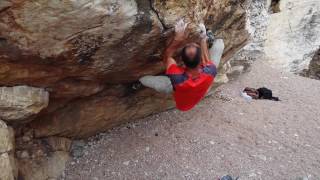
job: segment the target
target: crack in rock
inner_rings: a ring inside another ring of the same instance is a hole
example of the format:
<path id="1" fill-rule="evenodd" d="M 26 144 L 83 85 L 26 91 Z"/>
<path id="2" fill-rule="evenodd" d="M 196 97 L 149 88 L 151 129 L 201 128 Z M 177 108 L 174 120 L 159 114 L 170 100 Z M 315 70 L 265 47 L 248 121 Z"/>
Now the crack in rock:
<path id="1" fill-rule="evenodd" d="M 153 11 L 156 15 L 159 21 L 162 25 L 163 29 L 166 30 L 170 29 L 170 28 L 166 26 L 166 25 L 161 18 L 158 11 L 157 11 L 153 5 L 153 0 L 150 0 L 150 7 L 151 11 Z"/>

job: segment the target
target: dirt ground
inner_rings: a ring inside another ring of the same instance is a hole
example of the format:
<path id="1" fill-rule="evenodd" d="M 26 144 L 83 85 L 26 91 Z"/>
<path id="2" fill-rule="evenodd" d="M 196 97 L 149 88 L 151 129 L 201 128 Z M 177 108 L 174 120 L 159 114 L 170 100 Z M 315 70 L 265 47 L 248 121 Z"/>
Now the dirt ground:
<path id="1" fill-rule="evenodd" d="M 75 158 L 69 163 L 63 179 L 84 180 L 124 179 L 151 180 L 157 179 L 174 180 L 186 179 L 199 180 L 215 180 L 224 175 L 229 174 L 242 180 L 294 180 L 299 179 L 320 180 L 320 81 L 313 80 L 277 71 L 260 62 L 253 64 L 252 71 L 242 76 L 237 80 L 218 88 L 216 93 L 211 97 L 207 98 L 194 109 L 185 113 L 174 110 L 151 116 L 134 123 L 128 124 L 91 138 L 88 144 L 84 145 L 81 157 Z M 277 102 L 265 100 L 255 100 L 247 103 L 240 95 L 240 90 L 246 86 L 257 87 L 265 86 L 273 90 L 275 95 L 280 97 L 281 101 Z"/>

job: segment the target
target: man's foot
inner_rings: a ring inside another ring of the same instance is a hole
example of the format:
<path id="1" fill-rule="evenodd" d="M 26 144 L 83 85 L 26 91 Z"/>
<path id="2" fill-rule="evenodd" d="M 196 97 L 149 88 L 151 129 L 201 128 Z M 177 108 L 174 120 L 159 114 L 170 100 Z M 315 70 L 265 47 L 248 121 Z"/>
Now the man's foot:
<path id="1" fill-rule="evenodd" d="M 139 81 L 135 82 L 134 82 L 131 87 L 132 89 L 137 90 L 141 89 L 142 85 L 143 84 Z"/>

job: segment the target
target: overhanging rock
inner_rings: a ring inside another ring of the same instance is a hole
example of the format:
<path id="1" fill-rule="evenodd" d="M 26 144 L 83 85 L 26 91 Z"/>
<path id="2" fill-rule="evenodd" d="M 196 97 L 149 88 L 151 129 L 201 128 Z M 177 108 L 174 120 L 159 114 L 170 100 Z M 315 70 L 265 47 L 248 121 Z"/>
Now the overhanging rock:
<path id="1" fill-rule="evenodd" d="M 191 23 L 192 35 L 196 33 L 196 26 L 203 21 L 215 34 L 217 38 L 223 38 L 226 46 L 222 62 L 224 63 L 242 47 L 246 44 L 249 38 L 246 28 L 246 13 L 245 6 L 246 0 L 218 0 L 214 1 L 200 0 L 169 0 L 165 1 L 155 0 L 107 0 L 103 1 L 93 0 L 74 1 L 70 0 L 60 1 L 45 1 L 39 0 L 31 1 L 23 0 L 19 1 L 7 0 L 0 3 L 0 84 L 4 86 L 13 86 L 20 84 L 47 89 L 50 93 L 50 102 L 48 107 L 39 114 L 30 126 L 35 128 L 36 136 L 39 137 L 55 135 L 73 137 L 85 137 L 107 129 L 119 124 L 165 110 L 173 106 L 171 98 L 156 93 L 142 88 L 132 88 L 136 81 L 143 75 L 156 75 L 164 72 L 161 60 L 161 54 L 172 35 L 172 28 L 177 20 L 183 17 Z"/>

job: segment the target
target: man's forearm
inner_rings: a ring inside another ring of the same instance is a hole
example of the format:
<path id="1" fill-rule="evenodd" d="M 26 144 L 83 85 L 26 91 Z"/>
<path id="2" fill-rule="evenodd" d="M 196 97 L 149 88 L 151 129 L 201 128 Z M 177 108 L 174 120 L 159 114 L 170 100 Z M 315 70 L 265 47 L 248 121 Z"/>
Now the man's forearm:
<path id="1" fill-rule="evenodd" d="M 203 62 L 201 63 L 208 63 L 208 61 L 210 61 L 209 53 L 207 43 L 207 39 L 205 38 L 201 40 L 201 48 L 202 60 Z"/>
<path id="2" fill-rule="evenodd" d="M 175 52 L 180 46 L 183 41 L 187 38 L 187 36 L 186 29 L 188 25 L 189 24 L 184 22 L 184 19 L 182 19 L 178 21 L 175 26 L 175 35 L 169 45 L 164 52 L 163 60 L 167 67 L 167 68 L 172 64 L 176 63 L 174 59 L 173 60 L 173 56 Z"/>
<path id="3" fill-rule="evenodd" d="M 181 41 L 180 41 L 173 39 L 169 45 L 164 52 L 164 55 L 163 60 L 166 61 L 167 61 L 168 58 L 172 58 L 177 49 L 181 46 Z"/>

